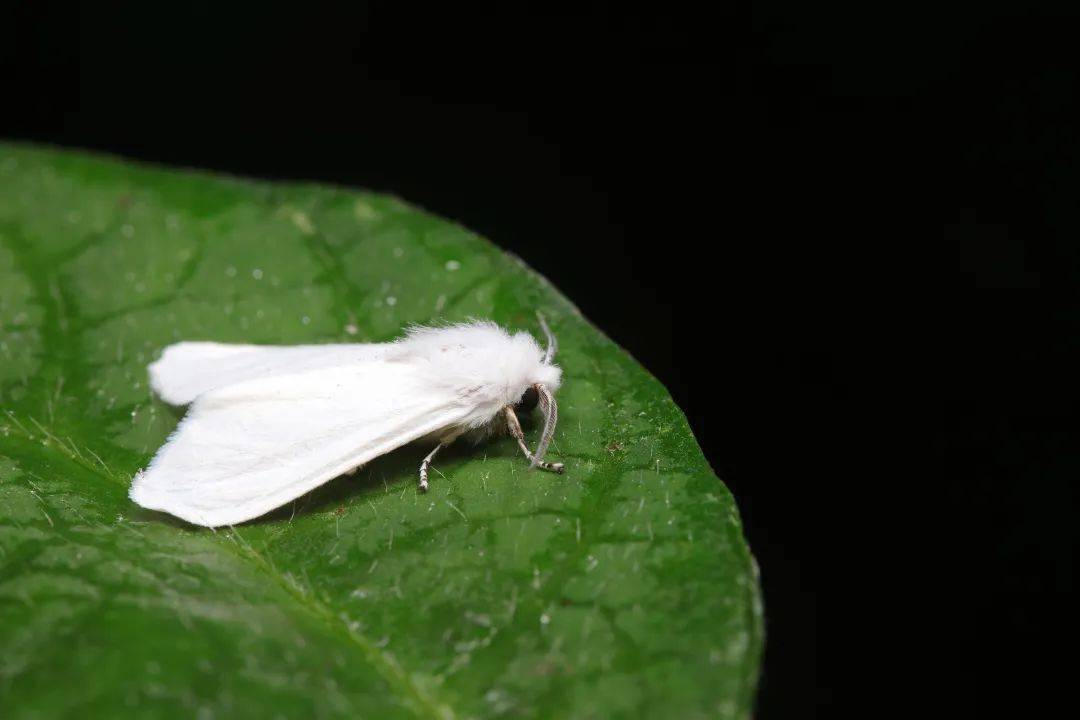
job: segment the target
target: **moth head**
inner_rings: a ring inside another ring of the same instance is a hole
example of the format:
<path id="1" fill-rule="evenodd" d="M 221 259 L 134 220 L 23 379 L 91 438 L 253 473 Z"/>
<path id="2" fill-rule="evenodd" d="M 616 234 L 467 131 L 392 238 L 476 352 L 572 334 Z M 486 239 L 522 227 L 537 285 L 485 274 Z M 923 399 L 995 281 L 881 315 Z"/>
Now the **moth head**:
<path id="1" fill-rule="evenodd" d="M 562 463 L 550 463 L 543 460 L 548 447 L 552 440 L 557 421 L 557 406 L 552 392 L 559 387 L 561 376 L 561 369 L 552 363 L 557 347 L 555 338 L 542 315 L 536 313 L 547 340 L 547 345 L 543 355 L 531 371 L 532 378 L 516 400 L 504 406 L 507 423 L 511 433 L 518 442 L 523 452 L 530 460 L 532 466 L 560 473 L 565 469 Z M 530 452 L 526 445 L 517 417 L 517 413 L 525 414 L 530 412 L 539 405 L 544 417 L 544 424 L 540 440 L 535 452 Z M 536 348 L 535 341 L 529 336 L 528 341 Z"/>

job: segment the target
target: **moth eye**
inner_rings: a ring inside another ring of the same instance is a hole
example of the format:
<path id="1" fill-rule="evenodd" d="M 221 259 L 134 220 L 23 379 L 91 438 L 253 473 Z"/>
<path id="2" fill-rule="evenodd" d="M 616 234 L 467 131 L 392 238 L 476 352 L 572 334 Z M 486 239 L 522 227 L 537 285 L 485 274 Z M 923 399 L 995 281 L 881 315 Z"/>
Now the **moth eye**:
<path id="1" fill-rule="evenodd" d="M 515 405 L 515 411 L 525 413 L 532 411 L 536 406 L 538 402 L 538 391 L 533 387 L 528 387 L 520 399 Z"/>

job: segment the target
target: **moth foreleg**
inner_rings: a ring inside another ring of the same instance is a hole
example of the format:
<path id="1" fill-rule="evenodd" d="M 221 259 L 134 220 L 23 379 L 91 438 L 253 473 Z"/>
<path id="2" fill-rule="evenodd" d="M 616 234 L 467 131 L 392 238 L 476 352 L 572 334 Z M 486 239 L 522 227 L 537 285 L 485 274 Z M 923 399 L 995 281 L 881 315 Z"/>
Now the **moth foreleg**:
<path id="1" fill-rule="evenodd" d="M 419 476 L 419 490 L 425 493 L 428 489 L 428 473 L 433 459 L 439 450 L 444 447 L 444 443 L 440 442 L 423 460 L 420 467 Z"/>
<path id="2" fill-rule="evenodd" d="M 538 460 L 526 445 L 523 433 L 515 412 L 512 406 L 508 405 L 504 407 L 504 413 L 506 417 L 507 425 L 511 434 L 516 440 L 524 455 L 539 468 L 557 473 L 562 473 L 565 466 L 561 463 L 550 463 L 542 460 Z"/>

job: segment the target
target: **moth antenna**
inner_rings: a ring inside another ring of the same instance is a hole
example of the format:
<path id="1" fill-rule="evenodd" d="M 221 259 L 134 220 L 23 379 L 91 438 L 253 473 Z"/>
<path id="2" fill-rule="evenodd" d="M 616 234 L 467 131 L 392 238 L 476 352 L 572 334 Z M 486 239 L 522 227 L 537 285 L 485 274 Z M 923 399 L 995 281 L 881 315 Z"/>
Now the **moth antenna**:
<path id="1" fill-rule="evenodd" d="M 545 385 L 538 383 L 534 386 L 538 393 L 538 402 L 545 416 L 545 421 L 542 433 L 532 463 L 535 468 L 542 460 L 553 437 L 557 422 L 557 405 L 554 398 Z"/>
<path id="2" fill-rule="evenodd" d="M 550 463 L 538 458 L 530 452 L 527 446 L 518 420 L 516 414 L 512 405 L 507 405 L 503 408 L 510 434 L 516 439 L 522 452 L 530 461 L 532 466 L 558 473 L 563 472 L 564 466 L 562 463 Z"/>
<path id="3" fill-rule="evenodd" d="M 545 318 L 541 312 L 537 311 L 537 318 L 546 338 L 546 348 L 543 360 L 545 364 L 550 363 L 554 356 L 557 350 L 557 342 L 556 338 L 550 329 Z"/>

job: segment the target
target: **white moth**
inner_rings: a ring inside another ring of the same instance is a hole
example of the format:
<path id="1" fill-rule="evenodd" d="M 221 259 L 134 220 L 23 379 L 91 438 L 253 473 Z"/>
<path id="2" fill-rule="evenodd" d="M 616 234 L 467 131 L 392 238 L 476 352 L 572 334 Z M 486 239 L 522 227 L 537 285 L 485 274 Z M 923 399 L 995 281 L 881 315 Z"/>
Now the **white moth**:
<path id="1" fill-rule="evenodd" d="M 563 465 L 542 460 L 556 427 L 557 409 L 552 393 L 560 386 L 561 370 L 552 361 L 557 344 L 541 317 L 548 342 L 546 351 L 525 331 L 511 335 L 492 322 L 479 321 L 439 328 L 413 328 L 399 341 L 379 344 L 341 344 L 290 346 L 235 345 L 206 342 L 183 342 L 169 346 L 149 370 L 153 390 L 170 405 L 190 405 L 188 413 L 148 466 L 134 477 L 129 496 L 142 507 L 166 512 L 193 523 L 214 528 L 256 518 L 369 461 L 415 440 L 435 445 L 420 466 L 420 491 L 427 491 L 429 466 L 438 451 L 464 434 L 476 440 L 508 430 L 533 466 L 561 473 Z M 535 454 L 527 447 L 514 409 L 529 411 L 538 403 L 545 415 L 544 429 Z"/>

